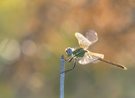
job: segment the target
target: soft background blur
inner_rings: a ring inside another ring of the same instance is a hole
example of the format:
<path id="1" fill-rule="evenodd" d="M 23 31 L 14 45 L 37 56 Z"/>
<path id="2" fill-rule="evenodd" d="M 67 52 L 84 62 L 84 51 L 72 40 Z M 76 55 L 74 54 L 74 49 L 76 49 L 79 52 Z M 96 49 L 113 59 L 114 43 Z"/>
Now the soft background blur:
<path id="1" fill-rule="evenodd" d="M 65 86 L 65 98 L 135 98 L 135 31 L 135 0 L 0 0 L 0 98 L 59 98 L 59 82 L 60 56 L 65 53 L 65 48 L 70 46 L 73 47 L 78 47 L 78 43 L 74 35 L 75 32 L 78 31 L 84 34 L 87 30 L 92 29 L 98 32 L 99 41 L 90 48 L 90 50 L 96 52 L 104 54 L 106 58 L 112 61 L 120 63 L 127 66 L 129 70 L 125 71 L 120 69 L 101 62 L 94 64 L 89 64 L 85 66 L 78 65 L 75 70 L 67 74 L 66 73 Z M 72 68 L 72 63 L 70 64 L 66 64 L 66 68 Z"/>

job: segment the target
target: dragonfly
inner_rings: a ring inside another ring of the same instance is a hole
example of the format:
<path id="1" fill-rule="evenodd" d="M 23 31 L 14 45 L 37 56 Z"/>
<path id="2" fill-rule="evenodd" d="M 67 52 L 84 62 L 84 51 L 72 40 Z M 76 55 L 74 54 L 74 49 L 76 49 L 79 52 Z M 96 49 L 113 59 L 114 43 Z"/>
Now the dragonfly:
<path id="1" fill-rule="evenodd" d="M 77 32 L 76 31 L 75 36 L 77 39 L 80 47 L 78 48 L 73 48 L 69 47 L 65 49 L 65 51 L 67 55 L 68 59 L 65 60 L 69 62 L 73 61 L 74 63 L 73 62 L 73 67 L 70 69 L 64 71 L 64 72 L 68 72 L 74 69 L 77 63 L 77 62 L 82 65 L 85 65 L 91 63 L 96 63 L 100 61 L 113 65 L 120 68 L 124 70 L 126 70 L 128 69 L 124 66 L 120 64 L 114 63 L 105 59 L 104 58 L 104 54 L 97 53 L 89 51 L 88 49 L 90 46 L 98 41 L 98 37 L 97 32 L 93 30 L 88 30 L 90 31 L 86 32 L 86 36 L 83 36 L 81 33 Z"/>

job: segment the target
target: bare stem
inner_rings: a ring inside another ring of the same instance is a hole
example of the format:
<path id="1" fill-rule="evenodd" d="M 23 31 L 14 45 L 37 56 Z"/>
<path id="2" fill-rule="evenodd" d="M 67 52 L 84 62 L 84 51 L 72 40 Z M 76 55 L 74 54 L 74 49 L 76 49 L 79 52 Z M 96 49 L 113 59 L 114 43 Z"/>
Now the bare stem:
<path id="1" fill-rule="evenodd" d="M 64 67 L 65 63 L 64 56 L 62 55 L 60 59 L 60 64 L 61 62 L 60 67 L 60 74 L 61 72 L 60 77 L 60 98 L 64 98 L 64 85 L 65 75 L 65 71 L 64 73 L 65 69 Z"/>

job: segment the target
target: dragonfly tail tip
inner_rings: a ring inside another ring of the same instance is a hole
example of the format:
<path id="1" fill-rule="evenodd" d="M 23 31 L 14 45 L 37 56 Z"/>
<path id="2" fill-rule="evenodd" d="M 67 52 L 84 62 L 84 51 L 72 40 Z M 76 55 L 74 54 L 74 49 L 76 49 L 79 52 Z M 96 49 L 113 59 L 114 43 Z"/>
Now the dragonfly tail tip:
<path id="1" fill-rule="evenodd" d="M 123 67 L 124 70 L 127 70 L 127 67 Z"/>

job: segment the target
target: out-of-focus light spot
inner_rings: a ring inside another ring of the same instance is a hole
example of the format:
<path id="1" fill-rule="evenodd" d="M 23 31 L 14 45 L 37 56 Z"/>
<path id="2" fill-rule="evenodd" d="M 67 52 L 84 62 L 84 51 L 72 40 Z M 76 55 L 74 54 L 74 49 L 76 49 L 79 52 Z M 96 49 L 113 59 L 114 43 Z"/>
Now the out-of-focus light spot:
<path id="1" fill-rule="evenodd" d="M 40 90 L 43 86 L 43 80 L 40 74 L 36 74 L 32 75 L 28 82 L 28 86 L 31 90 L 36 92 Z"/>
<path id="2" fill-rule="evenodd" d="M 43 60 L 48 60 L 50 57 L 51 59 L 52 53 L 48 48 L 50 46 L 46 45 L 40 45 L 40 47 L 38 47 L 38 55 L 37 53 L 38 58 L 42 59 Z"/>
<path id="3" fill-rule="evenodd" d="M 28 56 L 32 56 L 36 53 L 37 49 L 37 45 L 31 40 L 27 40 L 23 42 L 22 47 L 22 51 L 24 55 Z"/>
<path id="4" fill-rule="evenodd" d="M 20 51 L 21 53 L 20 49 L 20 46 L 18 42 L 16 40 L 12 39 L 4 39 L 0 44 L 0 55 L 3 59 L 11 61 L 13 61 L 20 57 Z"/>

